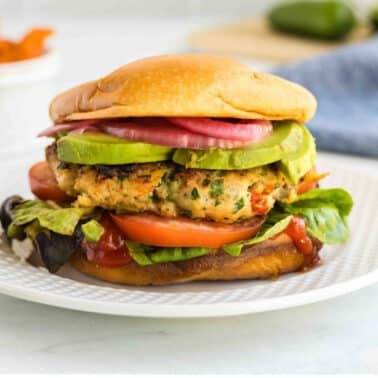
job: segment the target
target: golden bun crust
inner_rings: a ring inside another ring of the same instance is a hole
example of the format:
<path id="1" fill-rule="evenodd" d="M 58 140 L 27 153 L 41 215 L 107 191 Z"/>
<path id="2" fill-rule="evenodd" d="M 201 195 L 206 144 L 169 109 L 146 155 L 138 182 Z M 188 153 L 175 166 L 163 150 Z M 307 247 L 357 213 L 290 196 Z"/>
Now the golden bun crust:
<path id="1" fill-rule="evenodd" d="M 195 54 L 189 55 L 169 55 L 146 58 L 127 64 L 110 74 L 98 80 L 89 82 L 73 88 L 57 96 L 50 105 L 50 117 L 55 123 L 64 121 L 75 120 L 124 117 L 175 116 L 200 117 L 225 117 L 247 119 L 294 120 L 301 122 L 307 121 L 314 115 L 316 108 L 316 101 L 313 95 L 303 87 L 273 75 L 265 73 L 256 73 L 243 64 L 225 57 Z"/>
<path id="2" fill-rule="evenodd" d="M 84 274 L 106 281 L 119 284 L 138 285 L 163 285 L 196 281 L 205 281 L 228 280 L 272 278 L 277 277 L 281 274 L 295 271 L 303 267 L 304 257 L 296 248 L 289 237 L 285 234 L 281 234 L 274 238 L 250 247 L 242 252 L 239 257 L 232 257 L 225 253 L 216 253 L 181 262 L 156 264 L 143 267 L 133 263 L 120 268 L 104 268 L 87 261 L 84 255 L 78 253 L 73 256 L 70 262 L 73 267 Z M 316 253 L 322 246 L 318 243 L 313 243 Z"/>

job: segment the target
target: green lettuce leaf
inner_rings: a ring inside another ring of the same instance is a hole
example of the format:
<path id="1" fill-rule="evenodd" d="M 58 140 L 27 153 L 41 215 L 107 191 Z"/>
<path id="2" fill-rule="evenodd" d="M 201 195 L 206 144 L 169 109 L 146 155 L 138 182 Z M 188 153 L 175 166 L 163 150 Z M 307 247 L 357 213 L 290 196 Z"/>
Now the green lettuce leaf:
<path id="1" fill-rule="evenodd" d="M 30 200 L 31 201 L 26 201 L 18 205 L 13 209 L 12 214 L 13 220 L 9 228 L 11 231 L 19 227 L 25 226 L 35 221 L 38 221 L 40 227 L 63 235 L 72 235 L 80 219 L 85 217 L 92 213 L 92 209 L 76 208 L 71 207 L 69 208 L 63 208 L 50 201 Z"/>
<path id="2" fill-rule="evenodd" d="M 300 215 L 305 219 L 308 231 L 314 237 L 326 244 L 335 244 L 345 242 L 349 236 L 349 231 L 346 219 L 350 213 L 353 205 L 353 200 L 348 192 L 338 187 L 333 189 L 315 189 L 307 192 L 299 197 L 298 201 L 288 204 L 279 203 L 279 207 L 287 214 Z"/>
<path id="3" fill-rule="evenodd" d="M 291 215 L 281 214 L 273 211 L 269 213 L 268 218 L 258 233 L 254 238 L 247 240 L 223 246 L 222 249 L 230 255 L 235 257 L 239 256 L 243 248 L 243 247 L 253 245 L 264 241 L 278 234 L 286 229 L 290 222 L 292 217 Z"/>
<path id="4" fill-rule="evenodd" d="M 189 247 L 185 248 L 175 247 L 154 247 L 131 241 L 126 241 L 127 246 L 129 250 L 131 256 L 136 263 L 143 266 L 159 263 L 163 263 L 187 260 L 190 259 L 208 254 L 212 250 L 208 248 L 198 247 Z"/>
<path id="5" fill-rule="evenodd" d="M 348 216 L 352 210 L 353 204 L 353 200 L 349 193 L 343 189 L 339 188 L 333 188 L 331 189 L 314 189 L 307 192 L 301 195 L 298 200 L 287 206 L 300 207 L 321 207 L 324 205 L 330 205 L 336 207 L 341 216 Z"/>
<path id="6" fill-rule="evenodd" d="M 233 256 L 239 256 L 244 247 L 262 242 L 272 237 L 285 230 L 289 224 L 293 215 L 300 215 L 305 219 L 308 231 L 313 236 L 326 244 L 333 244 L 345 242 L 349 236 L 349 232 L 346 220 L 351 211 L 353 205 L 353 201 L 349 193 L 342 189 L 336 188 L 334 189 L 315 189 L 307 192 L 299 197 L 296 202 L 289 204 L 279 203 L 273 210 L 269 212 L 268 217 L 258 234 L 252 239 L 231 244 L 224 246 L 223 250 L 227 253 Z"/>
<path id="7" fill-rule="evenodd" d="M 84 236 L 86 240 L 92 243 L 98 242 L 105 231 L 103 227 L 99 222 L 94 219 L 92 219 L 86 223 L 81 226 Z"/>

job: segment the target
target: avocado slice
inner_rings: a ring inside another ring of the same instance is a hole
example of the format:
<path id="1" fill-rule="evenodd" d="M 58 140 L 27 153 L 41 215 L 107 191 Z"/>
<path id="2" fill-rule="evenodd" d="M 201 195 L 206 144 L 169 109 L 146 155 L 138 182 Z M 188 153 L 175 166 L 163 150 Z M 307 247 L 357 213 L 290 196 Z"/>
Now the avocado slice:
<path id="1" fill-rule="evenodd" d="M 173 155 L 173 161 L 188 168 L 212 169 L 233 170 L 248 169 L 272 163 L 280 160 L 289 154 L 298 151 L 302 142 L 303 136 L 303 126 L 295 122 L 287 121 L 282 122 L 275 122 L 273 132 L 269 137 L 260 143 L 247 148 L 233 149 L 228 150 L 222 149 L 199 150 L 177 149 Z"/>
<path id="2" fill-rule="evenodd" d="M 135 142 L 126 140 L 101 133 L 94 132 L 80 135 L 74 134 L 70 134 L 63 137 L 58 140 L 57 145 L 58 156 L 59 160 L 64 162 L 88 165 L 94 165 L 98 164 L 113 165 L 136 163 L 152 162 L 170 160 L 173 149 L 169 147 L 155 145 L 139 142 Z"/>
<path id="3" fill-rule="evenodd" d="M 300 178 L 314 166 L 316 158 L 316 148 L 315 141 L 313 137 L 307 128 L 303 126 L 303 141 L 298 150 L 289 154 L 278 163 L 281 170 L 294 184 L 298 183 Z"/>

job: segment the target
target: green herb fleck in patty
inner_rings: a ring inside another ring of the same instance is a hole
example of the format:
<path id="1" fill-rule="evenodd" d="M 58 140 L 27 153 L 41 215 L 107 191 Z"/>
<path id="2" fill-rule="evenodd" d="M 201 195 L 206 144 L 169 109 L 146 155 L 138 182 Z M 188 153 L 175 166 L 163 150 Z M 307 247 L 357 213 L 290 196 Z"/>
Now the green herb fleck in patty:
<path id="1" fill-rule="evenodd" d="M 195 187 L 194 187 L 191 192 L 191 197 L 194 201 L 195 200 L 200 198 L 200 195 L 198 189 Z"/>
<path id="2" fill-rule="evenodd" d="M 223 194 L 224 190 L 224 180 L 222 179 L 218 179 L 214 181 L 213 181 L 210 186 L 210 197 L 214 198 Z"/>
<path id="3" fill-rule="evenodd" d="M 245 206 L 245 202 L 243 197 L 241 197 L 235 202 L 234 206 L 233 211 L 234 214 L 238 212 Z"/>

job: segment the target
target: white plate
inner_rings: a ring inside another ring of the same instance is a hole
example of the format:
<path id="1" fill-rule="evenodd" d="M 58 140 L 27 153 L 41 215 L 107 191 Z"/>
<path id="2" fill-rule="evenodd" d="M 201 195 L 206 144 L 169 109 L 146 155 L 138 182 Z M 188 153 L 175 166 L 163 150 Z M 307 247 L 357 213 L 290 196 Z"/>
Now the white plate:
<path id="1" fill-rule="evenodd" d="M 53 50 L 49 49 L 44 54 L 39 57 L 8 63 L 0 63 L 0 87 L 8 87 L 47 79 L 53 76 L 59 70 L 59 58 L 57 53 Z"/>
<path id="2" fill-rule="evenodd" d="M 140 288 L 112 285 L 87 278 L 66 266 L 58 276 L 50 274 L 43 268 L 20 262 L 12 255 L 4 244 L 0 247 L 0 292 L 14 297 L 55 306 L 90 312 L 148 317 L 215 317 L 265 311 L 296 306 L 326 299 L 353 291 L 378 281 L 378 178 L 347 166 L 348 159 L 345 164 L 335 163 L 333 159 L 320 158 L 320 169 L 333 172 L 324 186 L 339 186 L 348 189 L 354 197 L 355 206 L 350 219 L 351 237 L 346 245 L 334 247 L 325 247 L 322 252 L 323 264 L 305 274 L 297 273 L 283 276 L 277 280 L 182 284 L 173 286 Z M 33 157 L 33 152 L 26 159 L 18 155 L 0 164 L 0 197 L 15 193 L 27 194 L 26 180 L 24 176 L 28 165 Z"/>

